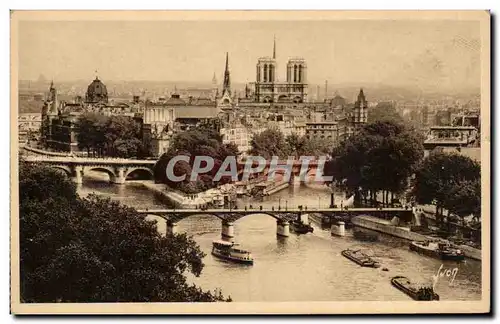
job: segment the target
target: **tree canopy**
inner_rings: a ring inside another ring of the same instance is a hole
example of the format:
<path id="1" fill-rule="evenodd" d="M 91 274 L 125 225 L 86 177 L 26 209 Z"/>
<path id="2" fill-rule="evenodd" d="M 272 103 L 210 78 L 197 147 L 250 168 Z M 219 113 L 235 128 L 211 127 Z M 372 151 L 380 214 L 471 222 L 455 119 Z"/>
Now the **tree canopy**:
<path id="1" fill-rule="evenodd" d="M 367 118 L 370 123 L 381 122 L 387 121 L 396 123 L 400 124 L 404 121 L 402 117 L 396 110 L 394 103 L 390 102 L 380 102 L 374 107 L 368 110 L 368 114 Z"/>
<path id="2" fill-rule="evenodd" d="M 337 183 L 343 184 L 347 190 L 356 192 L 360 187 L 362 192 L 368 191 L 375 193 L 380 190 L 395 193 L 401 193 L 408 185 L 408 178 L 412 175 L 423 155 L 422 138 L 415 133 L 412 129 L 393 121 L 378 121 L 366 125 L 358 132 L 341 142 L 332 152 L 332 161 L 325 166 L 325 174 L 332 176 Z"/>
<path id="3" fill-rule="evenodd" d="M 444 208 L 457 215 L 462 217 L 472 214 L 479 216 L 480 212 L 480 164 L 468 157 L 455 153 L 432 152 L 429 156 L 425 158 L 415 174 L 415 179 L 412 194 L 415 199 L 418 203 L 425 204 L 435 203 L 438 208 L 438 210 Z M 440 211 L 437 218 L 441 219 Z"/>
<path id="4" fill-rule="evenodd" d="M 142 157 L 148 155 L 147 149 L 142 141 L 140 125 L 132 118 L 125 116 L 106 116 L 94 113 L 87 113 L 80 117 L 78 123 L 78 131 L 77 136 L 79 149 L 85 150 L 90 154 L 101 156 L 106 156 L 127 158 L 134 157 Z"/>
<path id="5" fill-rule="evenodd" d="M 290 153 L 290 151 L 284 136 L 282 132 L 277 129 L 271 128 L 272 129 L 267 129 L 258 134 L 254 135 L 251 141 L 251 148 L 248 153 L 253 156 L 259 156 L 263 157 L 267 160 L 270 160 L 273 156 L 277 156 L 280 158 L 287 158 Z M 298 142 L 297 145 L 301 145 Z"/>
<path id="6" fill-rule="evenodd" d="M 20 212 L 20 289 L 22 302 L 192 302 L 221 301 L 226 299 L 219 292 L 213 293 L 187 283 L 185 276 L 186 271 L 191 272 L 198 277 L 203 269 L 203 253 L 193 239 L 183 234 L 163 236 L 157 231 L 156 222 L 147 220 L 133 209 L 112 201 L 93 196 L 83 199 L 78 196 L 74 185 L 62 174 L 49 168 L 20 164 Z"/>
<path id="7" fill-rule="evenodd" d="M 213 179 L 226 157 L 231 156 L 236 157 L 238 153 L 236 145 L 232 144 L 223 144 L 221 135 L 216 131 L 207 127 L 200 127 L 177 134 L 174 138 L 171 145 L 166 153 L 161 156 L 154 169 L 155 179 L 160 182 L 167 184 L 170 187 L 190 194 L 200 192 L 228 182 L 232 179 L 229 177 L 222 177 L 220 181 L 214 182 Z M 214 167 L 210 170 L 204 173 L 200 174 L 196 181 L 190 181 L 193 163 L 196 156 L 208 156 L 214 158 Z M 166 169 L 169 162 L 172 158 L 179 155 L 185 155 L 190 157 L 190 162 L 178 161 L 174 166 L 174 175 L 179 176 L 186 175 L 185 181 L 179 182 L 172 181 L 166 177 Z"/>
<path id="8" fill-rule="evenodd" d="M 268 129 L 254 136 L 251 141 L 251 148 L 249 152 L 250 155 L 261 156 L 267 159 L 271 159 L 273 156 L 277 156 L 281 159 L 285 159 L 291 156 L 297 158 L 301 156 L 314 156 L 316 157 L 325 155 L 331 152 L 333 145 L 332 141 L 325 139 L 308 138 L 307 136 L 300 136 L 293 133 L 285 137 L 281 131 L 277 129 Z"/>

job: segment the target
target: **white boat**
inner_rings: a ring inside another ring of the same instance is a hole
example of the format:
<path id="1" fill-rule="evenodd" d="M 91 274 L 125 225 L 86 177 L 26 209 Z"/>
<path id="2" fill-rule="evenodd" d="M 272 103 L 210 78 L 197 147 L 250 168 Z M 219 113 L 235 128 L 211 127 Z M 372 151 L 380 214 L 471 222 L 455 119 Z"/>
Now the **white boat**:
<path id="1" fill-rule="evenodd" d="M 250 265 L 253 265 L 253 258 L 250 252 L 246 250 L 238 248 L 238 244 L 236 243 L 219 240 L 213 241 L 212 254 L 217 257 L 228 261 Z"/>

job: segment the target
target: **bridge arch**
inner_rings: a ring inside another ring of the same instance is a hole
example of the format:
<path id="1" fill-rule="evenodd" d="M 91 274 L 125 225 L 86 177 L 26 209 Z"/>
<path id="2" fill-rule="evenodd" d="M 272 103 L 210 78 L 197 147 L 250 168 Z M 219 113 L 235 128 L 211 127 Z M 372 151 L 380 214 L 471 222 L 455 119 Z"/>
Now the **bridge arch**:
<path id="1" fill-rule="evenodd" d="M 153 170 L 147 167 L 132 167 L 128 169 L 124 176 L 125 176 L 125 179 L 129 178 L 131 176 L 140 176 L 138 177 L 144 176 L 148 178 L 147 180 L 152 180 L 154 179 L 154 175 Z"/>
<path id="2" fill-rule="evenodd" d="M 271 213 L 266 212 L 257 210 L 246 211 L 245 212 L 243 208 L 244 213 L 237 215 L 240 217 L 238 217 L 233 221 L 237 221 L 248 216 L 257 215 L 265 215 L 270 217 L 276 220 L 280 220 L 280 217 Z"/>
<path id="3" fill-rule="evenodd" d="M 51 165 L 50 167 L 58 171 L 62 171 L 69 177 L 73 176 L 72 175 L 72 171 L 70 167 L 69 166 L 57 165 Z"/>
<path id="4" fill-rule="evenodd" d="M 115 178 L 116 176 L 115 171 L 113 168 L 102 166 L 89 166 L 85 167 L 85 172 L 83 173 L 93 172 L 91 171 L 97 172 L 104 173 L 108 175 L 109 177 L 109 182 L 110 180 L 112 182 Z"/>

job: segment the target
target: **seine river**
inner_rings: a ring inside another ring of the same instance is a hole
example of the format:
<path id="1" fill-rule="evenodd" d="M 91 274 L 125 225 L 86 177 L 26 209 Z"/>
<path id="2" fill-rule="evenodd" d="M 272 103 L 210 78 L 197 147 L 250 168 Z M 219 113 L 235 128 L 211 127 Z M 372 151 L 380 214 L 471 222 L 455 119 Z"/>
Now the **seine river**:
<path id="1" fill-rule="evenodd" d="M 276 239 L 276 221 L 272 217 L 264 215 L 254 215 L 243 218 L 235 222 L 235 239 L 242 247 L 251 251 L 256 263 L 251 267 L 222 262 L 210 254 L 212 241 L 220 238 L 221 221 L 212 215 L 187 217 L 178 223 L 178 231 L 184 231 L 193 236 L 195 240 L 206 254 L 204 260 L 205 266 L 200 277 L 188 276 L 189 280 L 206 289 L 221 289 L 225 296 L 230 295 L 234 301 L 340 301 L 411 300 L 408 296 L 391 286 L 390 278 L 397 275 L 407 276 L 413 281 L 430 282 L 443 262 L 408 251 L 408 242 L 387 236 L 380 236 L 379 241 L 374 244 L 355 240 L 349 230 L 344 238 L 331 236 L 328 230 L 322 230 L 318 224 L 312 223 L 315 229 L 313 233 L 298 236 L 292 233 L 290 237 L 283 239 Z M 444 268 L 459 268 L 452 286 L 446 277 L 441 278 L 435 287 L 442 300 L 481 300 L 481 265 L 479 261 L 468 260 L 463 263 L 444 261 Z M 138 208 L 165 208 L 149 191 L 136 182 L 123 185 L 113 185 L 103 181 L 85 179 L 79 190 L 81 196 L 93 192 Z M 302 186 L 287 189 L 266 198 L 264 202 L 242 200 L 238 203 L 241 208 L 246 204 L 270 206 L 285 205 L 329 206 L 330 189 L 322 187 L 308 187 Z M 363 249 L 379 261 L 383 266 L 377 269 L 361 267 L 341 255 L 341 251 L 348 248 Z M 161 233 L 166 231 L 165 222 L 159 218 L 158 228 Z M 389 271 L 382 271 L 382 267 L 388 267 Z"/>

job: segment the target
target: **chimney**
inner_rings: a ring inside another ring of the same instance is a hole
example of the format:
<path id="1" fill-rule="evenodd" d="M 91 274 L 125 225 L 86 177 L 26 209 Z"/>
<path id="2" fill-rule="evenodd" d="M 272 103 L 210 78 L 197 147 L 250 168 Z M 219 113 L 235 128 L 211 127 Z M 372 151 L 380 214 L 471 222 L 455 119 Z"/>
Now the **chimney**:
<path id="1" fill-rule="evenodd" d="M 324 101 L 326 102 L 328 98 L 328 82 L 329 81 L 325 80 L 325 90 Z"/>

